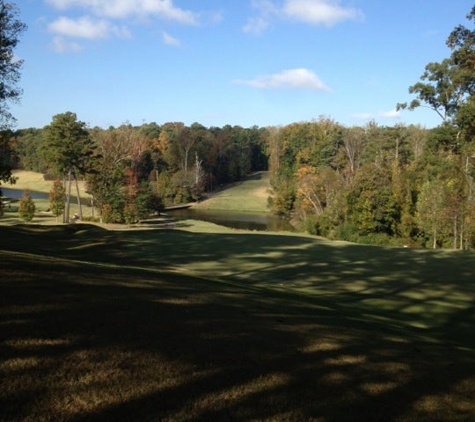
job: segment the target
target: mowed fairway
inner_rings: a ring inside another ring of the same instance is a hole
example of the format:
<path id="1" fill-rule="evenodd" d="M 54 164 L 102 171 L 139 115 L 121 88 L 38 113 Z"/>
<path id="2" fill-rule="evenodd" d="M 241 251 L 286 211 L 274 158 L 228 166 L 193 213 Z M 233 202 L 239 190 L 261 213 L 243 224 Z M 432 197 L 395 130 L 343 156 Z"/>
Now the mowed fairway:
<path id="1" fill-rule="evenodd" d="M 204 228 L 185 221 L 174 229 L 112 231 L 91 225 L 50 226 L 24 225 L 0 227 L 0 421 L 218 421 L 475 421 L 475 282 L 474 253 L 381 248 L 331 242 L 311 236 L 272 234 Z"/>
<path id="2" fill-rule="evenodd" d="M 269 212 L 267 205 L 267 200 L 270 194 L 271 189 L 269 172 L 257 172 L 247 178 L 242 182 L 233 184 L 233 186 L 229 186 L 216 192 L 208 199 L 193 206 L 199 209 L 207 209 L 227 211 L 239 211 L 263 213 Z"/>

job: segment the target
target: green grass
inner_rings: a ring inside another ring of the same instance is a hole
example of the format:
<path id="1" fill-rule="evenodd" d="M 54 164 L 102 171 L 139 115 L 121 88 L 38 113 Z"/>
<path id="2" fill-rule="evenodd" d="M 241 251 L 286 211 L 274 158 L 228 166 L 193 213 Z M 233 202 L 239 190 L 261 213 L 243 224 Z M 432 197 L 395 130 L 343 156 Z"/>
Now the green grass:
<path id="1" fill-rule="evenodd" d="M 474 254 L 469 252 L 435 251 L 370 247 L 294 234 L 252 233 L 183 221 L 172 230 L 108 230 L 92 225 L 48 226 L 34 225 L 0 226 L 0 421 L 321 421 L 448 421 L 475 421 L 475 285 Z"/>
<path id="2" fill-rule="evenodd" d="M 197 208 L 225 211 L 239 211 L 263 213 L 268 212 L 267 203 L 267 199 L 270 194 L 270 177 L 269 172 L 257 172 L 242 182 L 227 186 L 215 193 L 208 199 L 193 206 Z"/>
<path id="3" fill-rule="evenodd" d="M 52 189 L 53 181 L 49 181 L 45 180 L 43 174 L 31 171 L 21 170 L 15 170 L 11 173 L 16 179 L 15 185 L 7 184 L 3 185 L 7 188 L 17 189 L 22 190 L 28 189 L 32 191 L 47 193 Z M 79 181 L 78 183 L 80 191 L 82 197 L 86 197 L 88 196 L 85 192 L 85 184 L 83 181 Z M 75 185 L 71 188 L 75 191 Z M 72 194 L 76 194 L 73 191 Z"/>

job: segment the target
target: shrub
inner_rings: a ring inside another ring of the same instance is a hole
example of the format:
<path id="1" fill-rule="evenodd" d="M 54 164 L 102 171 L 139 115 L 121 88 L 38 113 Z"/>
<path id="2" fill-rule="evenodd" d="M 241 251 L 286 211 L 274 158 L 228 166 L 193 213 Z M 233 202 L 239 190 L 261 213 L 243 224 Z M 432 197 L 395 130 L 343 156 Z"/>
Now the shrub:
<path id="1" fill-rule="evenodd" d="M 50 208 L 53 214 L 57 219 L 64 212 L 65 208 L 65 203 L 66 193 L 63 185 L 60 180 L 55 180 L 53 186 L 49 194 Z"/>
<path id="2" fill-rule="evenodd" d="M 101 220 L 98 217 L 86 216 L 87 217 L 83 217 L 82 221 L 87 222 L 98 222 Z"/>
<path id="3" fill-rule="evenodd" d="M 115 222 L 114 219 L 114 212 L 112 208 L 109 204 L 104 204 L 102 208 L 102 212 L 101 213 L 102 217 L 102 221 L 105 223 L 111 223 Z"/>
<path id="4" fill-rule="evenodd" d="M 126 224 L 132 224 L 138 222 L 138 212 L 136 207 L 134 203 L 130 203 L 125 206 L 124 211 L 124 219 Z"/>
<path id="5" fill-rule="evenodd" d="M 22 197 L 19 202 L 19 217 L 26 222 L 30 222 L 33 218 L 36 210 L 36 207 L 29 190 L 25 190 Z"/>

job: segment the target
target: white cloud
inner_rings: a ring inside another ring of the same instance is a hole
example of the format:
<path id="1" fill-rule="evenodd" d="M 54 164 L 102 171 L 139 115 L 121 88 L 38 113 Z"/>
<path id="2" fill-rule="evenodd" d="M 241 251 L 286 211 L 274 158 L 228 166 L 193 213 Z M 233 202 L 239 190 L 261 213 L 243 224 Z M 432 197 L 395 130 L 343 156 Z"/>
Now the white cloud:
<path id="1" fill-rule="evenodd" d="M 235 80 L 234 83 L 253 87 L 263 89 L 282 88 L 301 89 L 325 91 L 329 91 L 329 88 L 321 81 L 317 75 L 308 69 L 300 68 L 296 69 L 285 70 L 279 73 L 265 76 L 262 76 L 252 80 Z"/>
<path id="2" fill-rule="evenodd" d="M 194 12 L 177 7 L 173 4 L 173 0 L 45 0 L 54 7 L 60 10 L 65 10 L 73 8 L 82 8 L 98 16 L 108 18 L 127 18 L 133 16 L 157 16 L 162 18 L 172 20 L 184 24 L 194 25 L 198 23 L 198 17 Z"/>
<path id="3" fill-rule="evenodd" d="M 79 9 L 84 11 L 84 16 L 78 18 L 65 15 L 58 18 L 47 26 L 49 31 L 62 37 L 54 40 L 55 50 L 63 52 L 65 50 L 74 51 L 79 49 L 65 47 L 65 37 L 86 39 L 93 40 L 111 37 L 130 38 L 131 32 L 128 27 L 117 23 L 124 19 L 129 18 L 127 22 L 131 21 L 137 23 L 159 18 L 176 22 L 181 24 L 192 25 L 198 25 L 200 15 L 191 11 L 183 9 L 174 5 L 174 0 L 44 0 L 49 4 L 64 14 L 73 9 Z M 163 41 L 169 45 L 179 45 L 180 41 L 163 32 Z M 212 19 L 219 20 L 221 15 L 213 14 Z"/>
<path id="4" fill-rule="evenodd" d="M 332 0 L 286 0 L 283 10 L 284 15 L 290 18 L 316 25 L 321 25 L 332 26 L 340 22 L 347 20 L 355 20 L 362 19 L 364 15 L 360 10 L 353 8 L 340 6 L 338 1 Z"/>
<path id="5" fill-rule="evenodd" d="M 333 26 L 343 21 L 350 20 L 360 20 L 365 18 L 363 12 L 355 8 L 341 6 L 339 0 L 285 0 L 284 4 L 280 7 L 270 0 L 252 0 L 251 4 L 253 8 L 257 10 L 257 16 L 251 17 L 243 28 L 243 32 L 258 34 L 264 31 L 271 23 L 273 19 L 278 18 L 285 20 L 292 20 L 317 25 Z"/>
<path id="6" fill-rule="evenodd" d="M 62 37 L 58 36 L 53 38 L 52 46 L 53 50 L 59 53 L 78 52 L 83 50 L 83 47 L 79 44 L 75 42 L 69 42 L 65 40 Z"/>
<path id="7" fill-rule="evenodd" d="M 74 20 L 67 17 L 61 17 L 49 24 L 48 29 L 52 32 L 64 36 L 89 39 L 94 39 L 107 38 L 111 31 L 111 25 L 106 20 L 100 20 L 94 21 L 88 17 L 84 17 Z"/>
<path id="8" fill-rule="evenodd" d="M 163 41 L 166 45 L 175 46 L 180 46 L 181 44 L 181 42 L 177 39 L 173 37 L 164 31 L 162 33 L 162 37 Z"/>
<path id="9" fill-rule="evenodd" d="M 280 11 L 270 0 L 251 0 L 251 7 L 257 11 L 257 16 L 251 17 L 248 20 L 247 24 L 243 27 L 243 31 L 247 33 L 259 34 L 266 30 L 269 25 L 272 18 L 279 15 Z"/>

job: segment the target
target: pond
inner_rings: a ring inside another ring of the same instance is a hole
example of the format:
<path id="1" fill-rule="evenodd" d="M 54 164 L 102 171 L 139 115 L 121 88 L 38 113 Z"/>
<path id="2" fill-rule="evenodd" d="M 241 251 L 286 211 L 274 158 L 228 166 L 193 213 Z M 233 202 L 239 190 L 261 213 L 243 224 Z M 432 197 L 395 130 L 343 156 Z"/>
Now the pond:
<path id="1" fill-rule="evenodd" d="M 19 189 L 12 189 L 1 186 L 0 188 L 3 197 L 14 199 L 18 199 L 22 198 L 23 194 L 24 191 Z M 30 191 L 30 194 L 33 199 L 49 199 L 49 194 L 47 193 L 42 192 Z"/>
<path id="2" fill-rule="evenodd" d="M 170 210 L 166 213 L 171 217 L 181 220 L 189 219 L 205 221 L 232 228 L 238 229 L 262 231 L 287 231 L 292 232 L 294 230 L 289 221 L 280 217 L 267 213 L 251 213 L 227 211 L 219 211 L 188 208 L 186 209 Z"/>

